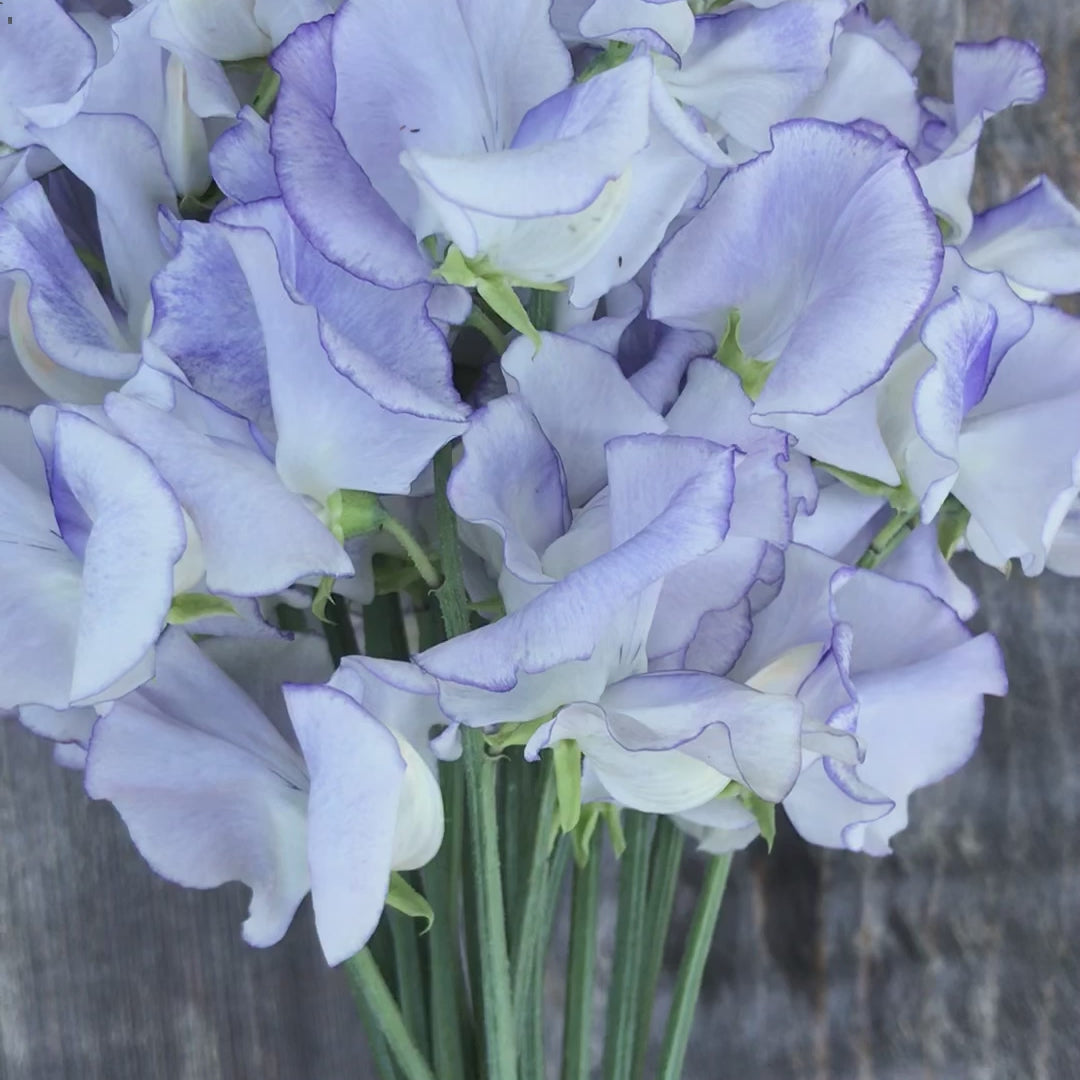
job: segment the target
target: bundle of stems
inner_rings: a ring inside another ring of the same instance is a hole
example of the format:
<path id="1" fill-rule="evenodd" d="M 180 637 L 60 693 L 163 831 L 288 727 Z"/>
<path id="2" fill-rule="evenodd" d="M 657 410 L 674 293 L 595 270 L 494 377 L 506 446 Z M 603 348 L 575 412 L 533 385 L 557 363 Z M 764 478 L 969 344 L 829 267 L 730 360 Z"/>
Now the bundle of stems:
<path id="1" fill-rule="evenodd" d="M 440 764 L 446 828 L 442 850 L 424 869 L 404 876 L 406 885 L 424 898 L 431 911 L 430 924 L 388 906 L 372 942 L 344 965 L 378 1072 L 384 1080 L 545 1080 L 548 1054 L 561 1053 L 561 1080 L 589 1080 L 603 1021 L 602 1080 L 641 1080 L 645 1075 L 657 995 L 684 848 L 683 834 L 666 818 L 629 811 L 593 816 L 590 828 L 561 829 L 552 750 L 543 752 L 540 764 L 526 762 L 519 746 L 492 747 L 481 729 L 463 729 L 461 759 Z M 681 1077 L 704 969 L 727 880 L 730 855 L 711 857 L 688 931 L 655 1067 L 647 1074 L 665 1080 Z M 436 504 L 442 583 L 414 607 L 422 647 L 470 629 L 454 515 L 445 494 L 451 459 L 447 448 L 435 460 Z M 364 609 L 364 652 L 375 657 L 406 658 L 408 646 L 400 595 L 388 592 Z M 617 865 L 617 909 L 612 967 L 604 1009 L 598 1008 L 597 979 L 598 908 L 603 864 Z M 336 600 L 329 605 L 331 645 L 341 654 L 359 649 L 346 606 Z M 562 1038 L 545 1016 L 548 977 L 563 984 Z M 569 941 L 561 971 L 551 956 L 554 925 L 560 914 L 569 920 Z"/>

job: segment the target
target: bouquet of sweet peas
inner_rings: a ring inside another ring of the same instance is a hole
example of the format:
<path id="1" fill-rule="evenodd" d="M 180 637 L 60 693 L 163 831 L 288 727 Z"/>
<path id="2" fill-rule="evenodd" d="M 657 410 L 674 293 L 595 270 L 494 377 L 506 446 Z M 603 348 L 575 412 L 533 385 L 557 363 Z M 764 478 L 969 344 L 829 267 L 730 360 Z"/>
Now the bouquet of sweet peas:
<path id="1" fill-rule="evenodd" d="M 327 963 L 346 965 L 380 1073 L 390 1080 L 538 1080 L 545 1075 L 544 977 L 555 919 L 568 918 L 562 1080 L 590 1076 L 600 852 L 618 856 L 618 914 L 603 1047 L 604 1080 L 679 1076 L 733 851 L 774 837 L 777 806 L 808 842 L 884 856 L 907 820 L 910 793 L 961 768 L 978 741 L 985 695 L 1007 691 L 997 643 L 964 627 L 977 602 L 949 565 L 959 550 L 995 567 L 1080 574 L 1080 323 L 1048 302 L 1080 288 L 1080 213 L 1046 177 L 978 216 L 968 202 L 980 133 L 994 113 L 1039 99 L 1046 79 L 1034 45 L 1006 39 L 955 46 L 952 103 L 919 95 L 917 43 L 847 0 L 193 0 L 21 0 L 0 33 L 0 706 L 56 745 L 57 762 L 83 772 L 88 796 L 112 802 L 153 870 L 189 888 L 240 880 L 252 891 L 243 937 L 255 947 L 277 943 L 309 891 Z M 648 1037 L 678 870 L 688 838 L 709 859 L 659 1048 Z"/>

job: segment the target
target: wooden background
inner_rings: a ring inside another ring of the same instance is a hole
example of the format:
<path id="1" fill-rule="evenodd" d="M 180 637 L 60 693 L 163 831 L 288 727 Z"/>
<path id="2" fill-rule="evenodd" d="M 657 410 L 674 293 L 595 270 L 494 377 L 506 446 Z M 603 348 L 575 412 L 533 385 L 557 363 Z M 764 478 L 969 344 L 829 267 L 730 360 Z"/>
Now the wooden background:
<path id="1" fill-rule="evenodd" d="M 978 755 L 960 775 L 916 797 L 911 826 L 887 860 L 812 850 L 783 833 L 772 856 L 739 856 L 706 978 L 700 1024 L 684 1073 L 688 1080 L 1063 1080 L 1080 1076 L 1078 921 L 1080 917 L 1080 583 L 1048 575 L 1034 582 L 968 566 L 984 604 L 982 616 L 1004 645 L 1012 680 L 1009 699 L 991 702 Z M 12 724 L 0 726 L 0 1079 L 13 1080 L 366 1080 L 372 1075 L 341 972 L 328 971 L 318 955 L 307 904 L 284 943 L 269 951 L 249 950 L 239 938 L 246 894 L 238 885 L 207 893 L 180 890 L 154 877 L 134 851 L 112 808 L 86 800 L 77 777 L 51 765 L 49 745 Z M 995 121 L 985 141 L 978 203 L 1002 200 L 1042 170 L 1080 202 L 1080 5 L 1073 0 L 890 0 L 874 5 L 875 14 L 889 14 L 927 45 L 923 74 L 927 87 L 948 97 L 949 49 L 953 39 L 984 40 L 1003 34 L 1034 40 L 1043 50 L 1051 81 L 1043 103 Z M 702 865 L 687 862 L 676 916 L 686 922 Z M 601 976 L 610 964 L 610 941 L 602 942 Z M 553 1004 L 562 995 L 554 972 L 549 987 Z"/>

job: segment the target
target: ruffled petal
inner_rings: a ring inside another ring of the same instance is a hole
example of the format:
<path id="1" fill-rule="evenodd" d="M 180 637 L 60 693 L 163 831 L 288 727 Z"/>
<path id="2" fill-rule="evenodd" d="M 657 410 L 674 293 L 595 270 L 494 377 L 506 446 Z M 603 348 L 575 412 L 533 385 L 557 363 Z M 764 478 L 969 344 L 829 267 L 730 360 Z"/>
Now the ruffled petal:
<path id="1" fill-rule="evenodd" d="M 756 403 L 755 415 L 828 412 L 882 375 L 894 349 L 935 288 L 941 265 L 940 235 L 902 152 L 895 146 L 858 132 L 815 121 L 794 121 L 773 129 L 774 149 L 728 175 L 706 207 L 661 250 L 654 273 L 650 315 L 676 324 L 704 328 L 721 337 L 730 311 L 740 311 L 739 341 L 748 358 L 775 364 Z M 798 210 L 791 200 L 798 191 Z"/>
<path id="2" fill-rule="evenodd" d="M 406 767 L 394 735 L 347 694 L 329 687 L 291 685 L 284 688 L 288 707 L 311 777 L 308 804 L 307 852 L 317 933 L 328 963 L 334 966 L 350 958 L 366 944 L 381 917 L 393 862 L 394 834 Z"/>
<path id="3" fill-rule="evenodd" d="M 157 677 L 142 690 L 116 703 L 94 726 L 86 767 L 85 788 L 92 798 L 109 800 L 117 808 L 141 854 L 158 874 L 186 887 L 209 888 L 237 879 L 252 889 L 250 912 L 244 927 L 244 939 L 256 947 L 274 944 L 282 937 L 310 885 L 306 854 L 306 777 L 300 758 L 282 742 L 270 722 L 183 634 L 173 631 L 162 641 Z"/>
<path id="4" fill-rule="evenodd" d="M 566 472 L 567 493 L 572 507 L 581 507 L 606 484 L 605 446 L 613 436 L 661 432 L 667 428 L 661 416 L 646 403 L 625 378 L 613 356 L 598 348 L 566 336 L 544 333 L 540 350 L 536 351 L 526 337 L 518 338 L 503 355 L 502 366 L 512 390 L 520 394 L 540 423 L 544 434 L 558 453 Z M 602 413 L 596 410 L 597 401 L 604 401 Z"/>

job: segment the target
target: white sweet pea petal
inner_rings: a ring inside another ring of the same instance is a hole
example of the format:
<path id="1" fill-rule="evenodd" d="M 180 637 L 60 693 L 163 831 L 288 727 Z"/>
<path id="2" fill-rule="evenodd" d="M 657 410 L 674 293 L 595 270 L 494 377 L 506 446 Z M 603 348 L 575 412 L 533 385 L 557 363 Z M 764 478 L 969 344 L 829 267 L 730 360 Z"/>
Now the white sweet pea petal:
<path id="1" fill-rule="evenodd" d="M 186 531 L 176 498 L 141 451 L 74 413 L 62 412 L 56 417 L 53 455 L 54 484 L 59 479 L 77 502 L 90 527 L 84 541 L 81 596 L 71 689 L 72 701 L 86 701 L 99 696 L 143 661 L 162 629 L 173 597 L 173 568 L 186 548 Z"/>
<path id="2" fill-rule="evenodd" d="M 967 415 L 958 446 L 959 472 L 952 492 L 973 514 L 965 538 L 980 560 L 999 566 L 1015 556 L 1026 574 L 1039 574 L 1045 565 L 1046 552 L 1080 488 L 1080 437 L 1074 420 L 1080 402 L 1080 321 L 1054 309 L 1036 308 L 1032 329 L 1001 361 L 984 397 Z"/>
<path id="3" fill-rule="evenodd" d="M 699 19 L 691 46 L 685 53 L 678 68 L 670 61 L 657 60 L 661 76 L 676 99 L 695 108 L 748 148 L 761 152 L 770 146 L 769 128 L 798 114 L 798 106 L 825 82 L 835 25 L 845 10 L 845 0 L 790 1 L 765 10 L 743 8 Z"/>
<path id="4" fill-rule="evenodd" d="M 566 473 L 567 494 L 572 507 L 581 507 L 606 484 L 605 446 L 611 438 L 621 435 L 664 432 L 666 424 L 627 381 L 614 357 L 598 348 L 567 336 L 543 333 L 539 351 L 524 337 L 518 338 L 504 354 L 501 365 L 512 390 L 521 395 L 558 454 Z M 602 413 L 595 408 L 598 400 L 605 402 Z"/>
<path id="5" fill-rule="evenodd" d="M 113 705 L 95 724 L 86 766 L 85 786 L 90 797 L 110 800 L 121 814 L 138 849 L 158 874 L 187 887 L 209 888 L 240 879 L 252 889 L 250 912 L 244 927 L 244 939 L 256 946 L 274 945 L 283 935 L 310 885 L 306 851 L 307 776 L 300 759 L 253 703 L 179 632 L 170 631 L 161 643 L 157 676 L 144 689 Z"/>
<path id="6" fill-rule="evenodd" d="M 316 926 L 326 959 L 332 966 L 343 962 L 360 950 L 374 931 L 382 912 L 394 861 L 395 831 L 407 768 L 394 735 L 347 694 L 329 687 L 288 685 L 283 690 L 310 774 L 307 849 Z"/>
<path id="7" fill-rule="evenodd" d="M 650 315 L 677 325 L 707 329 L 722 338 L 731 310 L 740 311 L 739 342 L 747 357 L 774 365 L 756 402 L 755 415 L 783 428 L 784 414 L 824 414 L 882 376 L 895 347 L 936 287 L 941 261 L 940 235 L 901 150 L 859 132 L 816 121 L 792 121 L 773 129 L 774 148 L 728 175 L 706 206 L 661 249 L 654 272 Z"/>
<path id="8" fill-rule="evenodd" d="M 563 739 L 575 740 L 586 756 L 591 768 L 612 798 L 621 805 L 648 813 L 674 813 L 714 797 L 728 785 L 730 778 L 709 765 L 677 750 L 658 747 L 647 750 L 635 745 L 623 746 L 620 737 L 629 741 L 637 734 L 639 743 L 646 744 L 652 733 L 630 717 L 610 712 L 597 705 L 579 704 L 561 710 L 556 718 L 537 731 L 526 750 L 526 756 L 535 757 L 545 747 Z"/>
<path id="9" fill-rule="evenodd" d="M 1020 294 L 1029 299 L 1043 300 L 1049 296 L 1080 292 L 1080 212 L 1047 177 L 1040 177 L 1015 198 L 976 217 L 970 234 L 962 247 L 962 254 L 970 265 L 979 269 L 1003 272 Z"/>

